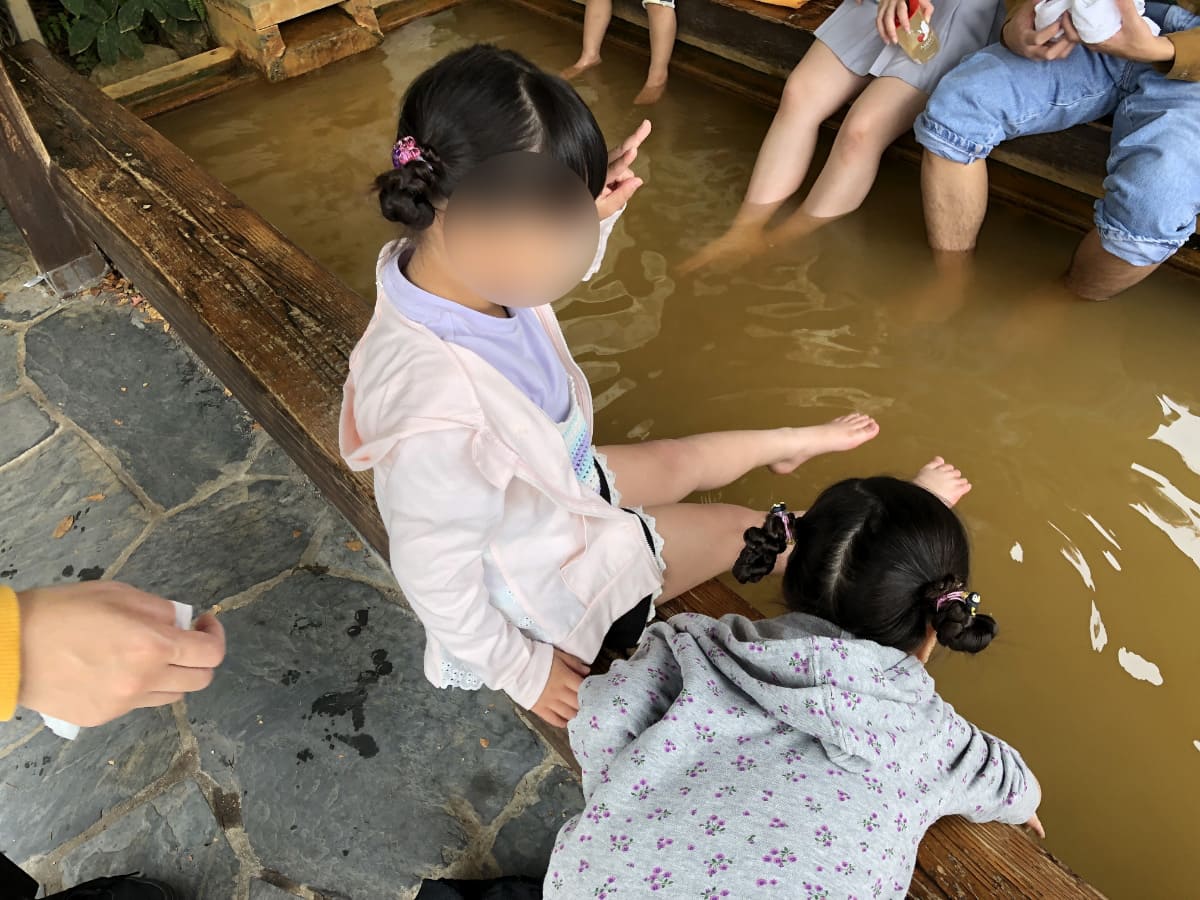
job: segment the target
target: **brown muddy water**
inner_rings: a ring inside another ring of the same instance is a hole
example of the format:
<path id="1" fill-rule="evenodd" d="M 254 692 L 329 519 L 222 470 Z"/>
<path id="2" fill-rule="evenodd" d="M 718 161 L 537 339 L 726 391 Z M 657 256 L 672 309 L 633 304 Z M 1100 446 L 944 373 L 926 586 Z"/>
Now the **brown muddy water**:
<path id="1" fill-rule="evenodd" d="M 732 218 L 771 114 L 678 75 L 651 116 L 656 126 L 636 165 L 648 181 L 617 228 L 602 273 L 561 302 L 566 333 L 593 386 L 600 441 L 631 441 L 707 430 L 817 423 L 855 408 L 881 421 L 881 436 L 856 452 L 818 459 L 787 479 L 759 472 L 712 496 L 764 508 L 778 498 L 802 509 L 820 488 L 842 477 L 888 472 L 907 475 L 937 452 L 963 467 L 976 486 L 960 506 L 975 541 L 974 587 L 1002 626 L 1001 637 L 979 658 L 939 658 L 931 665 L 942 693 L 975 722 L 1020 747 L 1042 781 L 1049 848 L 1112 898 L 1193 897 L 1200 833 L 1200 486 L 1200 281 L 1165 269 L 1118 301 L 1100 305 L 1067 301 L 1049 285 L 1067 261 L 1079 235 L 994 202 L 982 237 L 975 280 L 958 303 L 934 284 L 920 216 L 917 168 L 889 160 L 863 210 L 799 244 L 737 271 L 680 276 L 676 267 Z M 388 37 L 381 48 L 285 84 L 248 86 L 154 120 L 156 126 L 300 245 L 365 295 L 373 291 L 375 255 L 393 233 L 365 188 L 387 166 L 400 94 L 418 72 L 451 50 L 482 40 L 512 47 L 557 71 L 577 57 L 579 31 L 503 3 L 476 2 L 411 24 Z M 604 64 L 578 85 L 614 144 L 644 115 L 630 105 L 645 75 L 643 58 L 609 47 Z M 770 586 L 750 594 L 760 609 L 776 610 Z"/>

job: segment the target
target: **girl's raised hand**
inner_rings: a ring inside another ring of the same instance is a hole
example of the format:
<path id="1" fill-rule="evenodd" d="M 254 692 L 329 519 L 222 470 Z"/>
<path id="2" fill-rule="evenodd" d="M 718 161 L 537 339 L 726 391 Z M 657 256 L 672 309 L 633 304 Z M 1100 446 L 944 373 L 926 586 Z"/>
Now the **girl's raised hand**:
<path id="1" fill-rule="evenodd" d="M 589 667 L 580 659 L 555 648 L 550 674 L 546 686 L 531 710 L 549 724 L 556 727 L 564 727 L 577 714 L 579 707 L 578 693 L 584 677 L 589 674 Z"/>
<path id="2" fill-rule="evenodd" d="M 605 187 L 595 202 L 601 219 L 606 219 L 622 208 L 642 185 L 644 181 L 633 173 L 631 166 L 637 156 L 639 147 L 650 133 L 652 128 L 650 120 L 644 120 L 637 129 L 617 147 L 610 150 Z"/>

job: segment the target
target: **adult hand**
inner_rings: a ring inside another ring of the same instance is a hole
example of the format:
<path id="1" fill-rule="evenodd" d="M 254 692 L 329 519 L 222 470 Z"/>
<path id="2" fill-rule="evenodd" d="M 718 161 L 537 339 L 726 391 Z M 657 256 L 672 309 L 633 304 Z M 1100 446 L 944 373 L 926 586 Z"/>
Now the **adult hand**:
<path id="1" fill-rule="evenodd" d="M 885 44 L 898 44 L 898 33 L 902 31 L 907 32 L 911 31 L 907 0 L 880 0 L 877 11 L 876 22 L 877 29 Z M 920 10 L 924 13 L 926 21 L 930 21 L 934 12 L 934 8 L 930 0 L 920 0 Z"/>
<path id="2" fill-rule="evenodd" d="M 549 724 L 558 727 L 563 727 L 577 714 L 579 707 L 578 693 L 584 677 L 589 674 L 589 667 L 580 659 L 555 648 L 551 671 L 546 685 L 536 704 L 532 707 L 532 711 Z"/>
<path id="3" fill-rule="evenodd" d="M 120 583 L 98 581 L 29 590 L 17 595 L 20 608 L 21 672 L 18 705 L 85 727 L 100 725 L 135 708 L 166 705 L 209 685 L 225 653 L 224 629 L 212 615 L 199 618 L 190 632 L 175 628 L 174 606 L 165 600 Z"/>
<path id="4" fill-rule="evenodd" d="M 1068 13 L 1039 31 L 1036 27 L 1034 8 L 1037 0 L 1028 0 L 1007 20 L 1002 33 L 1002 42 L 1012 52 L 1031 60 L 1052 61 L 1066 58 L 1081 41 Z M 1061 30 L 1062 36 L 1058 37 Z"/>
<path id="5" fill-rule="evenodd" d="M 1175 44 L 1163 35 L 1155 36 L 1151 31 L 1146 21 L 1138 12 L 1132 0 L 1116 0 L 1122 17 L 1122 25 L 1115 35 L 1107 41 L 1089 46 L 1096 51 L 1135 62 L 1154 63 L 1172 63 L 1175 57 Z"/>
<path id="6" fill-rule="evenodd" d="M 637 156 L 639 147 L 650 133 L 652 128 L 650 120 L 644 120 L 637 129 L 617 147 L 610 150 L 608 167 L 604 189 L 596 200 L 596 205 L 601 219 L 606 219 L 626 205 L 633 195 L 644 182 L 632 172 L 630 167 Z"/>

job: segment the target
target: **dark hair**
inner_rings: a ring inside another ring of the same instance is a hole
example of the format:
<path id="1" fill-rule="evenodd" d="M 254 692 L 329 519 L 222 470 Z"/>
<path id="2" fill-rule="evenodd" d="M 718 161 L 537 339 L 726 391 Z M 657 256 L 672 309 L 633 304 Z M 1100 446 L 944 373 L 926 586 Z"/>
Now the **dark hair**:
<path id="1" fill-rule="evenodd" d="M 965 589 L 969 576 L 969 544 L 965 529 L 955 513 L 934 494 L 916 484 L 888 477 L 844 480 L 824 491 L 805 514 L 798 517 L 786 512 L 769 514 L 763 526 L 745 531 L 746 545 L 732 571 L 739 582 L 757 581 L 772 571 L 777 558 L 787 547 L 789 528 L 796 543 L 783 577 L 784 598 L 789 608 L 825 619 L 859 637 L 912 653 L 925 641 L 929 624 L 936 632 L 938 642 L 951 649 L 975 653 L 987 646 L 998 630 L 991 616 L 973 614 L 974 597 L 945 603 L 939 612 L 935 602 L 949 592 Z"/>
<path id="2" fill-rule="evenodd" d="M 447 56 L 417 77 L 403 97 L 396 140 L 412 135 L 423 158 L 379 175 L 374 182 L 384 217 L 420 231 L 434 222 L 434 202 L 448 199 L 461 179 L 480 163 L 501 154 L 522 151 L 545 152 L 580 176 L 595 198 L 604 188 L 607 169 L 607 151 L 602 133 L 587 105 L 567 82 L 538 68 L 519 54 L 487 45 L 475 45 Z"/>

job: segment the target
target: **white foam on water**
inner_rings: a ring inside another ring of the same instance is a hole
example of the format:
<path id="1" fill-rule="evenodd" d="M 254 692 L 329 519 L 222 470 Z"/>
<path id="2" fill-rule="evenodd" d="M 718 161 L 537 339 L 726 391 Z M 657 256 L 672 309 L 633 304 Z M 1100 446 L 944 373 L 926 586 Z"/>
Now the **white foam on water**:
<path id="1" fill-rule="evenodd" d="M 1101 652 L 1107 644 L 1107 633 L 1098 609 L 1093 601 L 1091 609 L 1090 628 L 1091 641 L 1093 649 L 1097 652 Z"/>
<path id="2" fill-rule="evenodd" d="M 1023 562 L 1024 554 L 1022 545 L 1018 542 L 1015 541 L 1010 551 L 1010 556 L 1012 560 L 1018 563 Z"/>
<path id="3" fill-rule="evenodd" d="M 1135 679 L 1145 681 L 1160 687 L 1164 682 L 1158 666 L 1150 662 L 1139 655 L 1121 647 L 1118 652 L 1118 660 L 1123 669 Z"/>
<path id="4" fill-rule="evenodd" d="M 1102 554 L 1112 567 L 1118 572 L 1122 571 L 1120 564 L 1113 554 L 1109 550 L 1104 550 Z"/>
<path id="5" fill-rule="evenodd" d="M 1155 482 L 1159 495 L 1166 500 L 1178 511 L 1182 520 L 1171 521 L 1144 503 L 1131 504 L 1131 507 L 1167 536 L 1176 547 L 1187 556 L 1200 568 L 1200 503 L 1186 496 L 1165 477 L 1137 463 L 1133 463 L 1131 468 Z"/>
<path id="6" fill-rule="evenodd" d="M 1164 425 L 1160 425 L 1150 439 L 1166 444 L 1174 449 L 1191 471 L 1200 475 L 1200 416 L 1192 414 L 1188 408 L 1164 395 L 1159 395 L 1158 398 L 1163 414 L 1167 416 L 1174 414 L 1176 418 Z"/>

